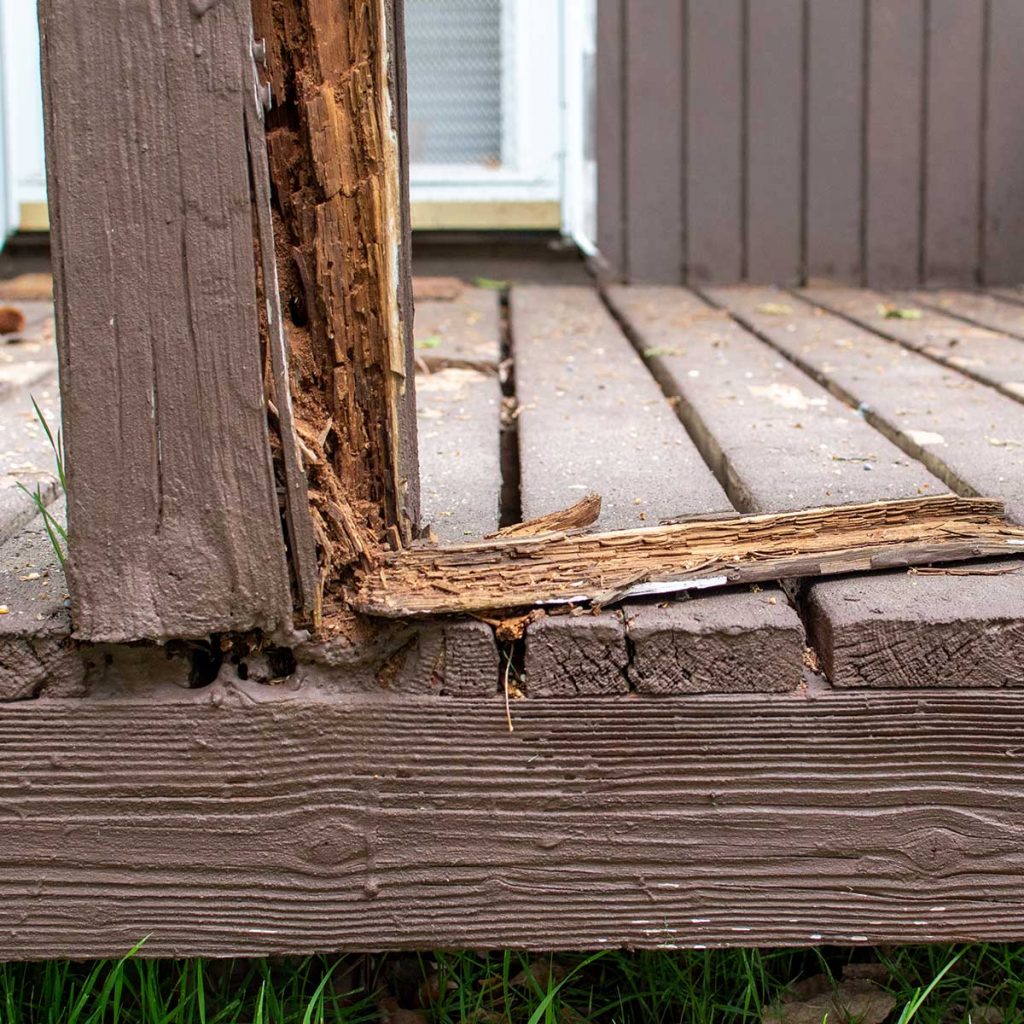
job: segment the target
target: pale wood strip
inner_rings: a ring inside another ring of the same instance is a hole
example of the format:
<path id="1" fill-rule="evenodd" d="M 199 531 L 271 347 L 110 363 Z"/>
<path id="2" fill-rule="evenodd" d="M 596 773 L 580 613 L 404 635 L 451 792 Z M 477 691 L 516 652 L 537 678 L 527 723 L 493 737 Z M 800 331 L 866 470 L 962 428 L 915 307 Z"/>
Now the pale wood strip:
<path id="1" fill-rule="evenodd" d="M 917 300 L 920 293 L 884 293 L 861 290 L 817 288 L 800 293 L 808 300 L 839 314 L 878 334 L 962 372 L 983 383 L 992 385 L 1012 397 L 1024 400 L 1024 343 L 1003 333 L 970 323 Z"/>
<path id="2" fill-rule="evenodd" d="M 859 408 L 868 420 L 957 492 L 1004 499 L 1010 519 L 1024 523 L 1024 406 L 969 377 L 798 298 L 772 289 L 714 289 L 712 297 L 845 401 Z"/>
<path id="3" fill-rule="evenodd" d="M 1019 939 L 1022 918 L 1024 694 L 1011 692 L 850 693 L 515 702 L 510 736 L 500 701 L 309 695 L 243 684 L 170 700 L 36 701 L 0 710 L 0 954 L 4 959 L 119 956 L 145 935 L 148 956 L 244 956 L 331 950 L 504 947 L 573 949 L 707 945 L 786 945 Z"/>

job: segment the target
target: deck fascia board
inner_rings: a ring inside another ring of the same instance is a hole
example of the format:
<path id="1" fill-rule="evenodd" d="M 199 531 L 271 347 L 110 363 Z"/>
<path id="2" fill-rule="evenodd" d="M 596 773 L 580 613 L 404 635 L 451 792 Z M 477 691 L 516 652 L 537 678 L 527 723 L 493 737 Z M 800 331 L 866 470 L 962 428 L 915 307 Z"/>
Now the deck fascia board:
<path id="1" fill-rule="evenodd" d="M 527 700 L 513 704 L 514 732 L 509 733 L 501 700 L 296 694 L 244 684 L 214 687 L 183 699 L 42 700 L 0 707 L 0 954 L 4 959 L 122 955 L 145 935 L 144 956 L 232 956 L 353 950 L 508 947 L 538 949 L 643 948 L 990 940 L 1024 938 L 1024 896 L 1019 883 L 1024 807 L 1024 692 L 1007 690 L 768 694 L 685 697 Z"/>

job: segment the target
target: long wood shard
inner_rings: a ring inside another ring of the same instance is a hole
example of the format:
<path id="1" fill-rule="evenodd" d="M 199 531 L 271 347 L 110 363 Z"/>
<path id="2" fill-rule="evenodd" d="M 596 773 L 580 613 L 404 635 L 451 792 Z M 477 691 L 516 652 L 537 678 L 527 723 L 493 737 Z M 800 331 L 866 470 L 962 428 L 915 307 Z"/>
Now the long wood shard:
<path id="1" fill-rule="evenodd" d="M 624 531 L 576 537 L 557 534 L 534 538 L 505 539 L 440 548 L 415 547 L 390 556 L 379 570 L 363 575 L 350 599 L 357 610 L 384 617 L 495 611 L 519 606 L 576 603 L 608 604 L 632 596 L 779 579 L 828 575 L 1019 553 L 1024 547 L 1024 529 L 1005 521 L 1002 503 L 986 499 L 939 496 L 710 521 L 704 520 L 646 530 Z"/>

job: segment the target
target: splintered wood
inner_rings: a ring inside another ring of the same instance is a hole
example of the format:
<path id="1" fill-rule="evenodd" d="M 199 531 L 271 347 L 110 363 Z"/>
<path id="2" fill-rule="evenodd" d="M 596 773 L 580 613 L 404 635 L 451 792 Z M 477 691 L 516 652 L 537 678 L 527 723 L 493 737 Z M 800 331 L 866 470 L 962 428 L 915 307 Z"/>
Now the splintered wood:
<path id="1" fill-rule="evenodd" d="M 415 418 L 410 356 L 404 208 L 397 124 L 403 100 L 402 71 L 394 65 L 393 10 L 389 0 L 358 0 L 329 7 L 313 0 L 253 0 L 255 33 L 267 40 L 267 71 L 275 104 L 267 116 L 267 146 L 275 199 L 276 252 L 296 403 L 296 428 L 306 448 L 314 525 L 320 549 L 321 584 L 344 574 L 354 562 L 373 558 L 378 549 L 411 540 L 417 500 Z"/>
<path id="2" fill-rule="evenodd" d="M 606 605 L 631 597 L 770 580 L 801 578 L 1019 553 L 1024 547 L 1024 529 L 1007 523 L 1000 501 L 939 495 L 933 497 L 677 524 L 660 528 L 571 537 L 564 534 L 467 544 L 446 548 L 413 548 L 390 555 L 382 568 L 363 575 L 351 601 L 358 610 L 387 618 L 450 613 L 481 613 L 522 606 L 579 603 Z"/>

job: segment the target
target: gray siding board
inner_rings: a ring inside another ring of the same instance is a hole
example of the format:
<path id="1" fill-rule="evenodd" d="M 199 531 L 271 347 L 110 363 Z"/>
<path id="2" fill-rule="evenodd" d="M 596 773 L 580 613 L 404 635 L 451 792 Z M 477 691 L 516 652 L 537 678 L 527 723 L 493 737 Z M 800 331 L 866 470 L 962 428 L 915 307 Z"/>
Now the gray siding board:
<path id="1" fill-rule="evenodd" d="M 860 283 L 862 274 L 861 241 L 863 205 L 864 30 L 866 9 L 862 0 L 809 0 L 808 9 L 806 192 L 806 276 L 853 284 Z"/>
<path id="2" fill-rule="evenodd" d="M 976 283 L 979 253 L 983 40 L 985 0 L 929 0 L 928 119 L 924 189 L 926 202 L 923 277 L 932 284 L 967 285 Z"/>
<path id="3" fill-rule="evenodd" d="M 627 208 L 630 214 L 626 230 L 627 259 L 630 275 L 654 283 L 679 283 L 684 273 L 683 147 L 684 121 L 684 0 L 629 0 L 626 57 L 628 70 L 626 124 Z"/>
<path id="4" fill-rule="evenodd" d="M 630 115 L 602 118 L 603 149 L 631 168 L 625 201 L 615 167 L 601 168 L 600 235 L 605 255 L 634 283 L 787 282 L 802 279 L 891 287 L 1014 283 L 1024 278 L 1024 90 L 1024 4 L 1019 0 L 667 0 L 656 13 L 653 0 L 630 2 L 627 23 L 621 0 L 600 0 L 599 94 L 626 93 Z M 617 27 L 629 35 L 628 46 L 611 38 Z M 622 237 L 628 237 L 628 256 L 622 256 Z"/>
<path id="5" fill-rule="evenodd" d="M 743 141 L 740 127 L 743 120 L 743 5 L 741 0 L 689 0 L 688 23 L 687 133 L 687 172 L 686 179 L 688 242 L 687 261 L 690 280 L 696 283 L 713 283 L 739 280 L 743 265 Z"/>
<path id="6" fill-rule="evenodd" d="M 1020 56 L 1024 47 L 1024 4 L 1019 0 L 990 0 L 988 47 L 987 126 L 985 150 L 984 279 L 989 284 L 1017 283 L 1024 279 L 1024 108 L 1024 62 Z"/>
<path id="7" fill-rule="evenodd" d="M 868 40 L 867 183 L 869 198 L 866 229 L 865 276 L 868 285 L 902 286 L 915 284 L 919 278 L 922 198 L 921 193 L 924 48 L 924 0 L 871 0 Z"/>
<path id="8" fill-rule="evenodd" d="M 748 15 L 746 133 L 746 279 L 757 282 L 794 283 L 802 278 L 801 237 L 803 198 L 803 178 L 801 170 L 803 147 L 804 0 L 774 0 L 770 3 L 750 3 Z"/>
<path id="9" fill-rule="evenodd" d="M 598 188 L 597 244 L 608 271 L 616 277 L 626 274 L 624 227 L 625 229 L 624 160 L 626 129 L 624 117 L 624 83 L 626 68 L 623 58 L 625 25 L 624 0 L 598 0 L 596 34 L 598 71 L 596 83 L 596 143 Z"/>

